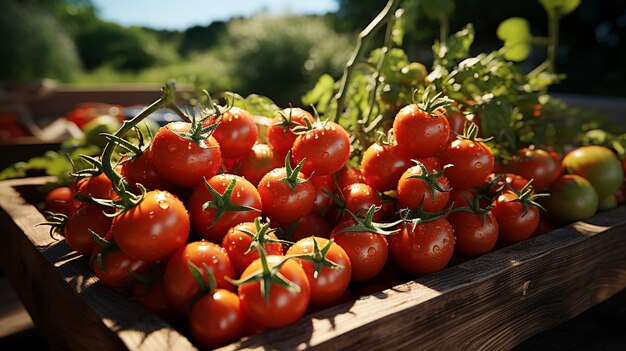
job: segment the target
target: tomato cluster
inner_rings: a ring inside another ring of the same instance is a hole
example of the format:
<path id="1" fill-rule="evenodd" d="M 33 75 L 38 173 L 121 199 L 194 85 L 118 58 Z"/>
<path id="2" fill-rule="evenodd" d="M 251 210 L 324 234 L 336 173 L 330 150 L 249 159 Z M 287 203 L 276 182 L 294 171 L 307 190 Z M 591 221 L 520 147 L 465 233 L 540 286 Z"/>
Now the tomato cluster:
<path id="1" fill-rule="evenodd" d="M 605 165 L 585 166 L 577 155 L 566 156 L 562 166 L 560 156 L 549 150 L 526 148 L 506 164 L 497 166 L 487 140 L 478 138 L 478 125 L 468 122 L 463 133 L 451 131 L 452 114 L 439 107 L 410 103 L 396 114 L 388 142 L 374 143 L 365 150 L 358 166 L 349 163 L 351 142 L 347 131 L 339 124 L 314 118 L 308 111 L 294 107 L 278 111 L 262 136 L 251 114 L 239 107 L 221 108 L 195 122 L 173 122 L 161 128 L 142 151 L 126 157 L 112 167 L 105 167 L 110 160 L 103 156 L 104 172 L 78 179 L 70 188 L 54 190 L 46 200 L 48 210 L 64 214 L 68 219 L 56 222 L 70 247 L 90 258 L 90 265 L 103 283 L 130 294 L 136 301 L 169 321 L 186 319 L 192 339 L 203 347 L 218 347 L 265 328 L 277 328 L 294 322 L 308 312 L 323 308 L 402 282 L 408 276 L 430 274 L 460 260 L 484 254 L 499 246 L 524 240 L 540 231 L 540 202 L 545 200 L 535 190 L 548 189 L 551 195 L 545 204 L 551 210 L 560 206 L 558 191 L 580 190 L 584 179 L 596 196 L 613 196 L 618 189 L 603 177 Z M 613 169 L 621 187 L 624 174 L 619 160 Z M 558 217 L 559 223 L 589 214 Z M 565 170 L 578 175 L 562 175 Z"/>

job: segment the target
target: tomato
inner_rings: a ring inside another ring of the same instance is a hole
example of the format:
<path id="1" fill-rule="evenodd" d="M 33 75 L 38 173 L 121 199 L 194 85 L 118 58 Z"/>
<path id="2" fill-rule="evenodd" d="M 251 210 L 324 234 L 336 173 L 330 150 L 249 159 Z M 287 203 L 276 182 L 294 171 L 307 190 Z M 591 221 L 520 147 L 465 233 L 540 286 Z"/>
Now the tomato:
<path id="1" fill-rule="evenodd" d="M 414 226 L 412 223 L 405 223 L 400 226 L 400 232 L 389 237 L 389 247 L 391 256 L 394 261 L 401 269 L 410 274 L 419 275 L 431 273 L 441 270 L 447 266 L 453 255 L 455 243 L 453 232 L 453 228 L 447 220 L 443 218 L 438 219 L 418 224 Z"/>
<path id="2" fill-rule="evenodd" d="M 362 173 L 366 183 L 374 189 L 378 191 L 387 191 L 396 189 L 398 181 L 404 172 L 413 165 L 409 156 L 407 155 L 396 146 L 386 145 L 374 143 L 364 152 L 361 162 Z"/>
<path id="3" fill-rule="evenodd" d="M 306 119 L 312 124 L 314 120 L 313 116 L 308 112 L 300 108 L 286 108 L 273 118 L 271 124 L 267 129 L 267 141 L 271 148 L 280 155 L 284 156 L 292 147 L 298 135 L 293 132 L 294 128 L 301 126 L 306 126 Z"/>
<path id="4" fill-rule="evenodd" d="M 448 142 L 449 144 L 456 140 L 458 135 L 462 135 L 464 132 L 465 125 L 472 122 L 478 124 L 477 122 L 476 115 L 471 114 L 469 115 L 457 110 L 451 110 L 446 116 L 450 125 L 450 136 Z"/>
<path id="5" fill-rule="evenodd" d="M 433 173 L 425 172 L 420 165 L 416 165 L 404 171 L 398 183 L 397 193 L 400 206 L 406 208 L 417 209 L 420 205 L 425 212 L 438 212 L 444 209 L 449 199 L 450 185 L 446 176 L 435 171 Z"/>
<path id="6" fill-rule="evenodd" d="M 297 181 L 295 180 L 296 175 L 292 175 L 294 187 L 293 188 L 284 180 L 289 178 L 286 168 L 282 167 L 273 170 L 265 175 L 259 183 L 258 188 L 262 203 L 263 214 L 272 220 L 281 223 L 291 223 L 310 212 L 313 207 L 315 199 L 315 188 L 311 182 L 305 178 L 304 174 L 297 172 Z"/>
<path id="7" fill-rule="evenodd" d="M 134 258 L 126 254 L 118 248 L 114 246 L 106 248 L 100 245 L 95 245 L 91 257 L 90 265 L 96 275 L 105 285 L 120 289 L 127 289 L 132 287 L 137 281 L 135 276 L 140 275 L 148 271 L 151 267 L 151 263 Z M 104 239 L 109 242 L 113 239 L 110 232 L 105 235 Z"/>
<path id="8" fill-rule="evenodd" d="M 478 213 L 466 211 L 452 212 L 445 218 L 452 226 L 456 238 L 455 249 L 458 253 L 473 256 L 479 255 L 492 251 L 497 242 L 499 229 L 498 224 L 494 216 L 491 212 L 487 212 L 486 217 Z"/>
<path id="9" fill-rule="evenodd" d="M 349 166 L 345 166 L 335 173 L 334 172 L 335 181 L 338 187 L 342 189 L 352 184 L 359 183 L 364 183 L 365 181 L 361 170 L 355 167 Z"/>
<path id="10" fill-rule="evenodd" d="M 454 208 L 467 207 L 471 207 L 473 202 L 478 195 L 473 189 L 452 189 L 450 192 L 450 198 L 449 196 L 448 207 L 450 205 Z"/>
<path id="11" fill-rule="evenodd" d="M 137 284 L 133 286 L 131 294 L 132 293 L 133 300 L 160 317 L 167 321 L 174 322 L 178 314 L 168 300 L 165 294 L 165 286 L 162 280 L 161 281 L 149 284 Z"/>
<path id="12" fill-rule="evenodd" d="M 343 210 L 344 208 L 343 218 L 347 219 L 352 217 L 345 211 L 348 211 L 357 216 L 365 216 L 369 208 L 373 205 L 378 207 L 382 206 L 382 201 L 378 193 L 368 185 L 364 183 L 354 183 L 342 189 L 341 191 L 344 203 Z M 379 211 L 374 214 L 374 221 L 381 221 L 383 217 L 383 213 Z"/>
<path id="13" fill-rule="evenodd" d="M 222 114 L 218 119 L 219 124 L 213 134 L 220 146 L 222 157 L 228 159 L 237 159 L 244 156 L 251 151 L 258 137 L 258 129 L 253 117 L 249 112 L 239 107 L 233 106 Z M 214 118 L 210 118 L 206 121 L 215 122 Z"/>
<path id="14" fill-rule="evenodd" d="M 298 241 L 288 249 L 287 255 L 309 255 L 315 262 L 302 258 L 293 258 L 302 267 L 306 274 L 310 284 L 311 294 L 310 303 L 318 305 L 329 305 L 342 296 L 346 290 L 350 282 L 351 276 L 351 263 L 349 257 L 342 247 L 335 243 L 324 238 L 314 237 L 308 237 Z M 318 254 L 315 249 L 314 244 L 314 239 L 320 251 L 330 245 L 324 257 L 316 257 Z"/>
<path id="15" fill-rule="evenodd" d="M 330 237 L 332 229 L 328 221 L 323 217 L 318 214 L 310 213 L 299 219 L 292 229 L 292 225 L 282 225 L 283 229 L 287 234 L 286 239 L 293 242 L 312 236 L 326 238 Z"/>
<path id="16" fill-rule="evenodd" d="M 490 174 L 488 180 L 489 186 L 488 193 L 491 195 L 495 195 L 501 192 L 508 190 L 520 191 L 530 182 L 522 176 L 512 173 L 506 173 L 504 174 Z"/>
<path id="17" fill-rule="evenodd" d="M 160 175 L 167 180 L 178 185 L 189 188 L 201 183 L 204 178 L 210 178 L 218 173 L 222 161 L 221 148 L 213 136 L 196 141 L 183 137 L 179 134 L 189 133 L 192 126 L 191 123 L 181 122 L 172 122 L 160 128 L 154 137 L 150 149 L 154 165 Z"/>
<path id="18" fill-rule="evenodd" d="M 539 222 L 539 211 L 537 207 L 530 205 L 525 209 L 523 203 L 519 200 L 520 198 L 515 192 L 507 191 L 498 196 L 491 205 L 495 206 L 491 210 L 499 226 L 499 237 L 508 242 L 518 242 L 528 239 L 534 232 Z"/>
<path id="19" fill-rule="evenodd" d="M 330 238 L 343 248 L 350 259 L 352 270 L 351 281 L 359 282 L 369 280 L 378 274 L 384 267 L 388 257 L 388 246 L 387 239 L 383 235 L 366 231 L 353 231 L 339 232 L 343 229 L 355 225 L 354 219 L 349 219 L 341 222 L 334 228 Z"/>
<path id="20" fill-rule="evenodd" d="M 74 193 L 71 188 L 66 186 L 62 186 L 54 189 L 49 192 L 45 197 L 43 210 L 55 213 L 60 213 L 69 216 L 77 209 L 80 204 L 79 202 L 74 200 Z"/>
<path id="21" fill-rule="evenodd" d="M 315 198 L 313 206 L 310 212 L 321 213 L 326 209 L 333 203 L 333 199 L 329 194 L 335 193 L 335 185 L 333 179 L 331 175 L 323 176 L 312 175 L 310 179 L 315 189 Z"/>
<path id="22" fill-rule="evenodd" d="M 188 206 L 192 225 L 196 232 L 203 238 L 216 243 L 221 243 L 227 231 L 232 227 L 240 223 L 252 221 L 260 215 L 262 204 L 260 195 L 255 186 L 242 177 L 230 174 L 219 174 L 196 186 L 191 195 Z M 216 195 L 210 190 L 209 186 L 217 193 Z M 208 207 L 204 208 L 206 203 L 211 203 Z"/>
<path id="23" fill-rule="evenodd" d="M 166 191 L 155 190 L 146 193 L 143 199 L 137 204 L 114 218 L 111 229 L 115 242 L 123 252 L 132 257 L 147 261 L 159 261 L 164 260 L 186 243 L 190 228 L 189 216 L 184 205 L 178 198 Z"/>
<path id="24" fill-rule="evenodd" d="M 558 178 L 562 171 L 560 164 L 550 153 L 542 149 L 534 148 L 523 148 L 518 151 L 518 153 L 508 165 L 509 172 L 519 175 L 528 180 L 533 180 L 532 184 L 535 190 L 539 191 L 546 188 Z"/>
<path id="25" fill-rule="evenodd" d="M 414 158 L 434 156 L 446 146 L 450 133 L 450 126 L 448 120 L 445 116 L 436 117 L 426 111 L 423 110 L 415 104 L 404 106 L 395 117 L 393 124 L 393 132 L 399 148 L 405 151 L 410 157 Z"/>
<path id="26" fill-rule="evenodd" d="M 256 186 L 265 174 L 276 168 L 281 168 L 284 164 L 284 158 L 281 157 L 266 144 L 257 144 L 252 147 L 252 150 L 241 159 L 235 167 L 235 173 L 242 176 Z"/>
<path id="27" fill-rule="evenodd" d="M 110 179 L 103 173 L 98 174 L 90 177 L 84 178 L 79 179 L 77 185 L 77 189 L 76 193 L 81 196 L 86 197 L 90 197 L 102 199 L 114 199 L 118 197 L 114 190 Z"/>
<path id="28" fill-rule="evenodd" d="M 82 254 L 87 255 L 91 254 L 96 244 L 89 230 L 102 237 L 108 233 L 111 227 L 112 219 L 104 214 L 105 207 L 87 203 L 70 215 L 63 229 L 63 233 L 66 243 L 74 250 Z"/>
<path id="29" fill-rule="evenodd" d="M 241 307 L 241 303 L 239 297 L 234 293 L 230 291 L 222 289 L 216 289 L 201 298 L 193 304 L 189 316 L 189 328 L 194 341 L 202 347 L 210 349 L 229 344 L 243 336 L 246 323 L 246 317 Z"/>
<path id="30" fill-rule="evenodd" d="M 177 250 L 170 258 L 166 265 L 164 277 L 165 291 L 168 300 L 176 310 L 187 315 L 189 304 L 202 292 L 191 272 L 188 265 L 190 263 L 194 264 L 202 274 L 203 279 L 206 281 L 207 277 L 204 267 L 205 264 L 215 279 L 217 284 L 217 288 L 229 290 L 233 290 L 234 286 L 225 279 L 226 276 L 234 280 L 235 274 L 234 268 L 225 249 L 218 245 L 204 240 L 190 243 Z"/>
<path id="31" fill-rule="evenodd" d="M 272 282 L 264 288 L 268 292 L 265 298 L 261 289 L 261 282 L 254 281 L 239 285 L 238 292 L 244 312 L 248 318 L 264 327 L 271 328 L 283 327 L 294 322 L 304 315 L 309 304 L 311 292 L 307 275 L 300 265 L 292 259 L 287 259 L 278 270 L 281 276 L 292 283 L 296 288 L 292 290 Z M 241 279 L 244 279 L 262 270 L 261 259 L 256 259 L 244 272 Z M 284 256 L 267 256 L 267 265 L 271 268 L 283 262 Z"/>
<path id="32" fill-rule="evenodd" d="M 243 272 L 255 259 L 259 258 L 259 252 L 255 249 L 248 252 L 253 242 L 253 238 L 247 233 L 258 234 L 255 223 L 251 222 L 244 222 L 230 228 L 224 237 L 222 242 L 222 246 L 226 251 L 233 266 L 238 278 Z M 277 242 L 267 242 L 263 245 L 268 255 L 283 255 L 283 247 L 281 243 Z M 265 234 L 270 238 L 264 240 L 272 239 L 277 240 L 276 234 L 272 233 Z"/>
<path id="33" fill-rule="evenodd" d="M 562 163 L 567 172 L 581 176 L 589 181 L 595 189 L 600 200 L 615 193 L 621 186 L 624 180 L 624 173 L 621 162 L 611 150 L 605 147 L 599 146 L 582 146 L 568 153 L 563 159 Z"/>
<path id="34" fill-rule="evenodd" d="M 586 179 L 578 175 L 566 174 L 558 178 L 548 189 L 549 196 L 545 199 L 543 204 L 547 212 L 547 216 L 553 222 L 559 224 L 566 224 L 571 222 L 588 218 L 592 216 L 597 212 L 599 205 L 599 198 L 592 184 Z"/>
<path id="35" fill-rule="evenodd" d="M 157 171 L 154 165 L 150 148 L 135 157 L 123 160 L 120 164 L 121 168 L 120 173 L 123 178 L 131 185 L 132 185 L 134 190 L 138 190 L 136 186 L 139 183 L 149 190 L 166 190 L 170 191 L 175 190 L 176 186 L 162 177 Z"/>
<path id="36" fill-rule="evenodd" d="M 452 188 L 461 189 L 482 185 L 487 179 L 493 170 L 494 166 L 494 158 L 490 149 L 482 142 L 465 139 L 457 139 L 450 144 L 447 148 L 443 150 L 440 156 L 441 163 L 445 165 L 450 164 L 453 166 L 446 169 L 444 173 L 448 179 Z"/>
<path id="37" fill-rule="evenodd" d="M 350 155 L 350 143 L 349 136 L 343 127 L 333 122 L 315 123 L 314 128 L 298 136 L 294 142 L 292 149 L 292 155 L 293 161 L 297 164 L 304 160 L 304 165 L 302 168 L 302 172 L 307 175 L 315 174 L 320 175 L 328 175 L 336 172 L 346 165 Z"/>

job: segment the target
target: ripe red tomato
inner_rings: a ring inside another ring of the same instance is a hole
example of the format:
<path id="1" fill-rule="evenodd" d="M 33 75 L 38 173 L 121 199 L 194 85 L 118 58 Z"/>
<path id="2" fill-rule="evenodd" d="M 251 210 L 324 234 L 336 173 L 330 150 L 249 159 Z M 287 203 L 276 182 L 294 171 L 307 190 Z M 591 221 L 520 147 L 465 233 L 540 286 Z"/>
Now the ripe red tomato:
<path id="1" fill-rule="evenodd" d="M 151 262 L 164 260 L 186 243 L 190 229 L 189 216 L 183 203 L 175 196 L 165 191 L 154 190 L 146 193 L 143 199 L 136 205 L 114 218 L 111 229 L 114 240 L 123 252 L 132 257 Z"/>
<path id="2" fill-rule="evenodd" d="M 397 146 L 385 145 L 374 143 L 364 153 L 361 162 L 362 173 L 366 183 L 378 191 L 385 191 L 397 189 L 397 184 L 402 174 L 413 165 L 409 156 L 400 150 Z"/>
<path id="3" fill-rule="evenodd" d="M 448 147 L 443 150 L 440 157 L 441 163 L 445 165 L 450 164 L 454 167 L 447 168 L 444 173 L 450 182 L 451 187 L 457 189 L 469 188 L 482 185 L 487 179 L 493 170 L 494 166 L 494 158 L 492 153 L 488 146 L 481 142 L 467 139 L 457 139 L 451 143 Z"/>
<path id="4" fill-rule="evenodd" d="M 484 218 L 481 214 L 467 211 L 451 212 L 446 218 L 454 230 L 454 234 L 456 238 L 455 249 L 460 254 L 473 256 L 480 255 L 491 251 L 495 247 L 498 237 L 499 228 L 496 219 L 490 211 Z"/>
<path id="5" fill-rule="evenodd" d="M 222 157 L 228 159 L 237 159 L 249 153 L 256 141 L 258 136 L 258 129 L 253 117 L 247 110 L 234 106 L 222 114 L 219 120 L 219 124 L 213 134 L 220 146 Z M 209 123 L 216 121 L 212 118 L 208 118 Z"/>
<path id="6" fill-rule="evenodd" d="M 389 237 L 389 242 L 390 254 L 394 261 L 400 268 L 408 273 L 418 275 L 432 273 L 440 270 L 446 267 L 453 255 L 455 243 L 452 226 L 446 219 L 441 218 L 435 220 L 418 224 L 414 226 L 410 223 L 401 224 L 401 228 L 400 232 Z"/>
<path id="7" fill-rule="evenodd" d="M 219 174 L 200 184 L 195 187 L 191 195 L 188 206 L 192 225 L 195 231 L 203 238 L 216 243 L 221 243 L 227 231 L 232 227 L 240 223 L 252 221 L 260 215 L 262 205 L 260 196 L 255 186 L 242 177 L 230 174 Z M 218 197 L 209 190 L 207 184 L 219 194 L 225 198 Z M 204 204 L 210 201 L 212 206 L 204 208 Z M 230 197 L 226 192 L 230 188 Z M 230 184 L 234 181 L 234 185 Z"/>
<path id="8" fill-rule="evenodd" d="M 334 172 L 335 181 L 338 187 L 342 189 L 352 184 L 359 183 L 364 183 L 365 181 L 361 170 L 355 167 L 349 166 L 344 166 L 344 167 L 335 173 Z"/>
<path id="9" fill-rule="evenodd" d="M 448 202 L 449 198 L 450 185 L 446 176 L 441 174 L 433 173 L 425 174 L 420 166 L 416 165 L 406 170 L 402 175 L 398 183 L 397 193 L 400 206 L 405 208 L 416 209 L 421 205 L 423 210 L 427 212 L 438 212 L 444 209 Z M 435 188 L 436 185 L 439 189 Z"/>
<path id="10" fill-rule="evenodd" d="M 226 251 L 233 266 L 238 278 L 243 272 L 255 259 L 259 258 L 259 252 L 255 249 L 248 252 L 253 242 L 253 238 L 245 232 L 247 232 L 258 235 L 255 223 L 251 222 L 244 222 L 230 228 L 224 237 L 222 242 L 222 246 Z M 264 244 L 265 250 L 268 255 L 283 255 L 283 247 L 281 243 L 277 242 L 268 242 Z M 272 233 L 267 234 L 271 239 L 277 240 L 276 234 Z"/>
<path id="11" fill-rule="evenodd" d="M 415 103 L 402 108 L 395 117 L 393 125 L 393 132 L 399 148 L 400 148 L 413 158 L 427 157 L 435 155 L 444 148 L 447 144 L 450 133 L 450 126 L 448 120 L 445 116 L 436 117 L 421 109 Z"/>
<path id="12" fill-rule="evenodd" d="M 291 223 L 310 212 L 313 207 L 315 199 L 315 188 L 311 182 L 305 178 L 304 174 L 298 171 L 298 177 L 299 181 L 293 190 L 288 183 L 281 181 L 287 178 L 287 172 L 284 166 L 273 170 L 265 175 L 259 183 L 258 188 L 262 203 L 263 214 L 268 217 L 273 221 L 280 223 Z"/>
<path id="13" fill-rule="evenodd" d="M 466 207 L 470 208 L 477 195 L 476 191 L 472 189 L 452 189 L 450 192 L 449 203 L 448 201 L 448 206 L 452 205 L 453 208 Z"/>
<path id="14" fill-rule="evenodd" d="M 538 191 L 545 189 L 557 179 L 563 171 L 558 161 L 548 152 L 542 149 L 536 148 L 524 148 L 519 150 L 517 155 L 511 161 L 508 165 L 509 171 L 519 175 L 528 180 L 533 180 L 533 188 Z"/>
<path id="15" fill-rule="evenodd" d="M 446 115 L 446 117 L 450 125 L 450 134 L 449 138 L 448 143 L 452 143 L 453 141 L 457 140 L 457 135 L 462 135 L 464 131 L 465 124 L 471 122 L 462 111 L 453 110 Z"/>
<path id="16" fill-rule="evenodd" d="M 511 191 L 506 191 L 497 198 L 493 203 L 493 209 L 491 210 L 499 226 L 499 237 L 508 242 L 518 242 L 528 239 L 534 232 L 539 222 L 539 211 L 537 207 L 528 205 L 526 210 L 523 204 L 518 201 L 519 196 Z"/>
<path id="17" fill-rule="evenodd" d="M 222 159 L 220 146 L 213 136 L 201 140 L 197 143 L 189 139 L 182 137 L 178 134 L 190 132 L 191 123 L 181 122 L 172 122 L 160 128 L 154 137 L 150 148 L 154 165 L 160 175 L 167 180 L 178 185 L 189 188 L 194 186 L 202 182 L 203 178 L 209 178 L 218 173 Z"/>
<path id="18" fill-rule="evenodd" d="M 96 244 L 92 236 L 89 231 L 90 230 L 102 237 L 108 233 L 111 227 L 112 219 L 104 214 L 105 207 L 87 203 L 68 217 L 68 219 L 63 229 L 63 233 L 66 243 L 74 250 L 84 255 L 91 254 Z"/>
<path id="19" fill-rule="evenodd" d="M 349 211 L 358 216 L 364 217 L 370 207 L 374 205 L 378 207 L 382 206 L 382 201 L 378 193 L 368 185 L 364 183 L 354 183 L 341 190 L 344 202 L 344 209 L 343 218 L 347 219 L 352 217 L 345 211 Z M 379 211 L 374 214 L 373 220 L 376 222 L 382 220 L 383 216 L 382 211 Z"/>
<path id="20" fill-rule="evenodd" d="M 178 314 L 178 313 L 169 302 L 165 294 L 165 286 L 162 280 L 148 284 L 138 284 L 134 285 L 131 292 L 133 300 L 160 317 L 169 322 L 174 322 Z"/>
<path id="21" fill-rule="evenodd" d="M 368 280 L 377 275 L 384 267 L 388 257 L 388 244 L 385 236 L 367 231 L 355 231 L 339 232 L 343 229 L 355 225 L 354 219 L 349 219 L 341 222 L 334 228 L 330 238 L 344 249 L 350 259 L 352 270 L 351 281 L 360 282 Z"/>
<path id="22" fill-rule="evenodd" d="M 77 189 L 76 193 L 81 196 L 86 197 L 90 197 L 102 199 L 114 199 L 118 197 L 114 190 L 110 179 L 103 173 L 99 173 L 99 174 L 91 177 L 83 178 L 79 179 L 77 185 Z"/>
<path id="23" fill-rule="evenodd" d="M 91 257 L 90 265 L 96 275 L 105 285 L 119 289 L 130 289 L 137 281 L 135 276 L 143 274 L 149 270 L 152 264 L 129 256 L 122 251 L 114 247 L 110 248 L 105 248 L 100 245 L 95 245 Z M 110 242 L 112 237 L 110 232 L 103 238 Z"/>
<path id="24" fill-rule="evenodd" d="M 314 117 L 308 112 L 300 108 L 286 108 L 274 117 L 271 124 L 267 129 L 267 141 L 271 148 L 280 155 L 285 156 L 292 147 L 298 135 L 293 132 L 294 128 L 301 126 L 306 126 L 306 119 L 310 124 L 314 123 Z"/>
<path id="25" fill-rule="evenodd" d="M 282 225 L 282 229 L 286 232 L 290 229 L 292 231 L 287 233 L 287 240 L 295 242 L 308 237 L 313 236 L 325 238 L 329 238 L 332 230 L 329 222 L 325 218 L 318 214 L 314 213 L 310 213 L 298 219 L 296 227 L 291 228 L 292 224 L 288 225 Z"/>
<path id="26" fill-rule="evenodd" d="M 190 304 L 197 295 L 202 293 L 188 266 L 189 263 L 194 264 L 202 274 L 204 280 L 208 280 L 204 267 L 205 264 L 215 279 L 217 284 L 217 288 L 229 290 L 233 290 L 234 286 L 225 279 L 226 276 L 234 280 L 235 272 L 228 255 L 222 247 L 216 244 L 204 240 L 190 243 L 179 249 L 172 255 L 167 263 L 164 276 L 165 291 L 168 300 L 177 311 L 186 314 L 189 312 Z"/>
<path id="27" fill-rule="evenodd" d="M 230 291 L 222 289 L 217 289 L 200 298 L 200 299 L 192 305 L 189 317 L 189 328 L 194 341 L 204 348 L 211 349 L 229 344 L 243 336 L 246 323 L 246 317 L 241 307 L 241 303 L 239 297 L 234 293 Z"/>
<path id="28" fill-rule="evenodd" d="M 528 180 L 521 176 L 513 173 L 506 173 L 504 174 L 491 174 L 488 179 L 489 187 L 488 192 L 492 195 L 497 195 L 498 191 L 503 192 L 507 190 L 521 191 L 529 182 Z"/>
<path id="29" fill-rule="evenodd" d="M 313 207 L 310 212 L 320 213 L 327 209 L 333 202 L 333 198 L 328 194 L 332 194 L 336 192 L 336 187 L 333 180 L 332 175 L 321 176 L 313 175 L 310 178 L 310 179 L 315 189 L 315 198 Z"/>
<path id="30" fill-rule="evenodd" d="M 252 147 L 252 151 L 247 154 L 239 161 L 235 167 L 235 173 L 244 177 L 254 185 L 257 186 L 262 177 L 273 169 L 282 167 L 284 164 L 284 157 L 280 156 L 266 144 L 257 144 Z"/>
<path id="31" fill-rule="evenodd" d="M 123 160 L 120 164 L 121 168 L 120 173 L 125 180 L 137 190 L 136 184 L 141 183 L 147 190 L 165 190 L 172 191 L 176 189 L 175 185 L 165 179 L 157 172 L 152 159 L 152 154 L 149 148 L 138 156 Z"/>
<path id="32" fill-rule="evenodd" d="M 271 328 L 283 327 L 294 322 L 304 315 L 309 304 L 311 293 L 309 281 L 307 275 L 300 265 L 292 259 L 288 259 L 278 270 L 281 276 L 298 287 L 294 291 L 277 284 L 270 284 L 264 288 L 269 292 L 266 299 L 261 289 L 261 282 L 255 281 L 239 285 L 238 292 L 243 310 L 248 318 L 264 327 Z M 242 274 L 242 280 L 262 270 L 261 259 L 256 259 Z M 285 258 L 281 256 L 267 256 L 267 265 L 271 268 L 282 262 Z"/>
<path id="33" fill-rule="evenodd" d="M 333 122 L 323 122 L 325 123 L 314 124 L 314 128 L 303 134 L 298 135 L 292 147 L 292 160 L 297 164 L 305 160 L 302 172 L 307 175 L 315 174 L 320 175 L 328 175 L 336 172 L 346 165 L 350 155 L 350 143 L 349 136 L 343 127 Z"/>
<path id="34" fill-rule="evenodd" d="M 330 247 L 326 253 L 325 259 L 337 265 L 334 267 L 323 264 L 323 259 L 315 263 L 303 258 L 293 258 L 304 270 L 309 280 L 311 292 L 310 304 L 327 305 L 331 304 L 342 296 L 348 287 L 351 277 L 351 263 L 347 254 L 341 246 L 327 239 L 318 237 L 308 237 L 298 241 L 288 249 L 287 255 L 311 255 L 312 259 L 315 252 L 314 239 L 320 251 L 330 243 Z M 316 275 L 316 264 L 320 265 L 319 270 Z"/>
<path id="35" fill-rule="evenodd" d="M 80 203 L 74 200 L 74 193 L 71 188 L 66 186 L 62 186 L 54 189 L 49 192 L 45 197 L 44 202 L 44 206 L 43 210 L 55 213 L 60 213 L 69 216 L 79 207 Z"/>

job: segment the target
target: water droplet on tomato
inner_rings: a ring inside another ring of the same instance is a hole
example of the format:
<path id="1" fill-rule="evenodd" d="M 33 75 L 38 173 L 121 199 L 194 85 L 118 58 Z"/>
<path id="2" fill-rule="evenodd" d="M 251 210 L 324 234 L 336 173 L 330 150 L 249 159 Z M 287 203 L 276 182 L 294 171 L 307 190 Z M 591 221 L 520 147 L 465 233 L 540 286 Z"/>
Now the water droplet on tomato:
<path id="1" fill-rule="evenodd" d="M 438 245 L 434 245 L 432 249 L 432 252 L 436 254 L 438 254 L 441 250 L 441 249 Z"/>
<path id="2" fill-rule="evenodd" d="M 319 139 L 319 135 L 317 134 L 314 135 L 315 140 Z"/>
<path id="3" fill-rule="evenodd" d="M 483 163 L 482 162 L 478 162 L 475 164 L 475 168 L 479 169 L 483 167 Z"/>
<path id="4" fill-rule="evenodd" d="M 177 147 L 178 146 L 174 144 L 170 144 L 167 146 L 167 150 L 171 152 L 172 152 L 176 151 Z"/>
<path id="5" fill-rule="evenodd" d="M 418 244 L 414 244 L 412 248 L 414 249 L 412 250 L 420 250 L 421 248 L 422 247 Z"/>
<path id="6" fill-rule="evenodd" d="M 149 218 L 153 218 L 155 213 L 153 212 L 155 211 L 150 211 L 149 214 Z"/>
<path id="7" fill-rule="evenodd" d="M 372 256 L 376 255 L 377 250 L 375 249 L 377 248 L 371 247 L 367 250 L 367 255 L 371 257 Z"/>
<path id="8" fill-rule="evenodd" d="M 241 196 L 240 192 L 237 192 L 236 195 L 237 198 L 240 198 Z"/>
<path id="9" fill-rule="evenodd" d="M 325 152 L 320 156 L 324 159 L 326 159 L 330 156 L 329 152 Z"/>
<path id="10" fill-rule="evenodd" d="M 165 201 L 159 201 L 159 206 L 161 209 L 165 209 L 169 208 L 169 202 Z"/>

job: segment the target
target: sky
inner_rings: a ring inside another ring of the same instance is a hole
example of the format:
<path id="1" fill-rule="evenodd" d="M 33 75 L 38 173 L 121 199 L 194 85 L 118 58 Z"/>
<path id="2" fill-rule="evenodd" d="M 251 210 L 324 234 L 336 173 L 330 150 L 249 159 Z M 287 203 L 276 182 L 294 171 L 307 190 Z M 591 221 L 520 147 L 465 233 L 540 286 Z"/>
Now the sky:
<path id="1" fill-rule="evenodd" d="M 126 26 L 144 26 L 157 29 L 182 30 L 195 25 L 207 25 L 212 22 L 220 20 L 227 20 L 233 17 L 254 15 L 260 12 L 266 12 L 277 15 L 286 13 L 301 14 L 322 14 L 338 10 L 338 2 L 334 0 L 180 0 L 176 1 L 170 0 L 92 0 L 99 11 L 100 18 Z"/>

